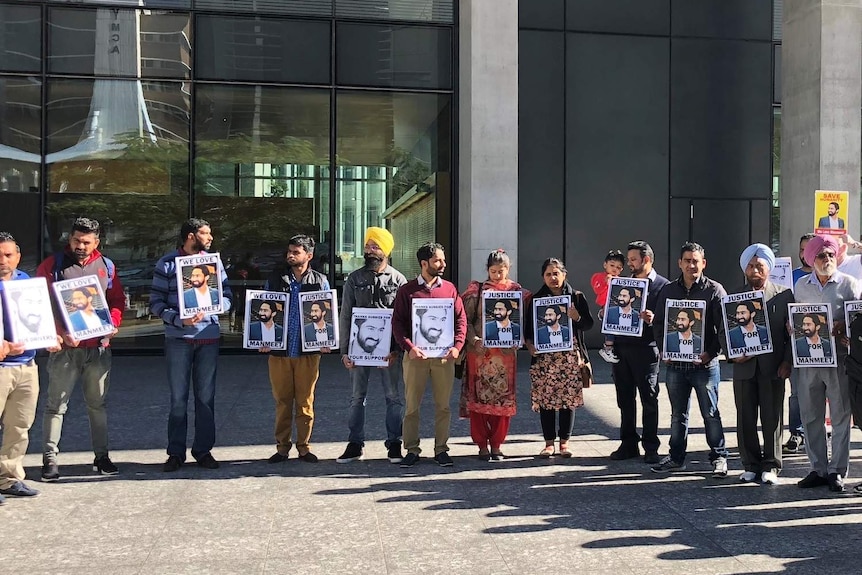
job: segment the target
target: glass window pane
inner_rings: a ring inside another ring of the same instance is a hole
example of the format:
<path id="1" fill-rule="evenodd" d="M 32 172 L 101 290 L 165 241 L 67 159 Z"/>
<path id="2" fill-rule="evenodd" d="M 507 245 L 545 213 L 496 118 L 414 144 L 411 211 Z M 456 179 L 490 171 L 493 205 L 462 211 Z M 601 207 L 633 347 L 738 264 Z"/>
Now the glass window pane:
<path id="1" fill-rule="evenodd" d="M 0 70 L 20 72 L 37 72 L 41 70 L 41 9 L 37 6 L 29 6 L 0 4 Z"/>
<path id="2" fill-rule="evenodd" d="M 195 6 L 197 10 L 226 11 L 244 14 L 253 13 L 265 13 L 288 14 L 332 17 L 332 0 L 195 0 Z"/>
<path id="3" fill-rule="evenodd" d="M 39 227 L 41 206 L 40 185 L 40 167 L 41 83 L 32 78 L 10 77 L 0 76 L 0 208 L 0 229 L 13 234 L 21 247 L 22 259 L 19 268 L 30 273 L 34 272 L 39 259 Z"/>
<path id="4" fill-rule="evenodd" d="M 150 8 L 187 9 L 191 8 L 191 0 L 85 0 L 90 4 L 106 4 L 114 7 L 123 6 Z M 82 3 L 82 0 L 49 0 L 49 2 L 61 3 L 78 4 Z"/>
<path id="5" fill-rule="evenodd" d="M 231 319 L 222 329 L 230 335 L 230 343 L 241 345 L 244 288 L 259 288 L 269 273 L 282 263 L 288 237 L 301 233 L 307 234 L 319 242 L 311 266 L 325 273 L 330 274 L 329 207 L 329 182 L 322 168 L 329 162 L 329 90 L 322 90 L 260 86 L 201 85 L 196 88 L 195 151 L 195 214 L 211 223 L 216 239 L 216 248 L 221 252 L 237 294 Z M 260 275 L 255 279 L 234 276 L 230 269 L 240 261 L 253 262 Z"/>
<path id="6" fill-rule="evenodd" d="M 339 92 L 337 96 L 337 148 L 336 215 L 334 231 L 336 258 L 340 261 L 342 273 L 346 274 L 363 264 L 364 231 L 369 225 L 389 228 L 398 239 L 391 258 L 394 266 L 409 277 L 419 273 L 415 252 L 420 244 L 437 239 L 448 241 L 447 232 L 436 223 L 446 221 L 449 215 L 442 211 L 451 202 L 450 175 L 451 139 L 451 98 L 447 95 L 424 94 Z"/>
<path id="7" fill-rule="evenodd" d="M 344 85 L 416 88 L 449 89 L 452 85 L 452 29 L 411 26 L 351 24 L 337 24 L 336 43 L 336 66 L 338 83 Z"/>
<path id="8" fill-rule="evenodd" d="M 108 8 L 82 9 L 52 8 L 49 12 L 49 43 L 48 72 L 108 76 L 186 79 L 190 77 L 191 61 L 191 28 L 188 14 L 142 10 L 127 10 Z"/>
<path id="9" fill-rule="evenodd" d="M 197 18 L 197 62 L 196 73 L 199 78 L 219 80 L 240 80 L 265 82 L 329 84 L 330 80 L 330 22 L 320 22 L 202 15 Z"/>
<path id="10" fill-rule="evenodd" d="M 454 23 L 454 0 L 336 0 L 336 18 L 362 18 L 378 20 L 397 20 L 430 21 L 444 23 Z"/>

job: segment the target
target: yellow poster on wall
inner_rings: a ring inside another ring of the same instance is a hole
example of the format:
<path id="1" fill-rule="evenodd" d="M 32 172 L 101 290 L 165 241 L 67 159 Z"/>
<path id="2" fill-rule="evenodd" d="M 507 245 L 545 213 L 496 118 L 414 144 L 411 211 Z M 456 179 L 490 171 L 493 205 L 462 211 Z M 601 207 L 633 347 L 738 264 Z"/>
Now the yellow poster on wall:
<path id="1" fill-rule="evenodd" d="M 816 190 L 815 195 L 814 224 L 815 233 L 827 235 L 842 235 L 847 233 L 846 219 L 849 200 L 849 191 L 832 191 Z"/>

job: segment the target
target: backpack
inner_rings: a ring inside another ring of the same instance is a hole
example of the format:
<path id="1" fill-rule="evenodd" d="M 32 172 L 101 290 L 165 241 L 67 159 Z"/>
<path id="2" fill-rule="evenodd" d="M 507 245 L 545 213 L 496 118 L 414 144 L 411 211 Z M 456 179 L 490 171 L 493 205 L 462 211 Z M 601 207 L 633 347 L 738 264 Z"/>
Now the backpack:
<path id="1" fill-rule="evenodd" d="M 53 254 L 54 260 L 53 281 L 62 281 L 60 275 L 63 269 L 64 257 L 65 253 L 62 251 Z M 115 276 L 115 266 L 111 259 L 104 256 L 101 256 L 106 265 L 107 273 L 107 290 L 111 289 L 114 276 Z"/>

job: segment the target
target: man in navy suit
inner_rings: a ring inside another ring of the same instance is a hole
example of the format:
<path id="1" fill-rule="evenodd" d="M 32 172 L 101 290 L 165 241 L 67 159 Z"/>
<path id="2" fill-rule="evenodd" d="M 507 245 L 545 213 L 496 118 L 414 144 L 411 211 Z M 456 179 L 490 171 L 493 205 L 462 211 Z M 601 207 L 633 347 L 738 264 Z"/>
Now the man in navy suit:
<path id="1" fill-rule="evenodd" d="M 830 202 L 828 209 L 828 215 L 824 216 L 819 219 L 818 228 L 837 229 L 846 229 L 844 220 L 836 216 L 840 208 L 838 202 Z"/>
<path id="2" fill-rule="evenodd" d="M 695 315 L 695 310 L 691 308 L 680 309 L 674 322 L 676 332 L 667 334 L 665 350 L 670 353 L 693 353 L 699 356 L 702 352 L 702 338 L 691 331 L 696 320 Z M 692 352 L 684 351 L 689 345 Z M 683 342 L 691 342 L 687 344 Z"/>
<path id="3" fill-rule="evenodd" d="M 755 317 L 761 311 L 757 309 L 753 300 L 746 300 L 738 303 L 736 307 L 735 318 L 738 325 L 729 331 L 730 347 L 733 349 L 755 347 L 768 344 L 768 332 L 766 327 L 755 324 Z"/>
<path id="4" fill-rule="evenodd" d="M 194 267 L 191 272 L 190 281 L 192 287 L 184 291 L 183 295 L 185 308 L 189 309 L 203 307 L 211 305 L 218 305 L 219 301 L 218 291 L 210 289 L 207 283 L 210 272 L 208 265 L 200 265 Z"/>
<path id="5" fill-rule="evenodd" d="M 795 342 L 797 357 L 802 358 L 821 357 L 828 358 L 832 356 L 831 341 L 820 337 L 820 330 L 822 326 L 821 316 L 814 314 L 804 316 L 801 327 L 802 329 L 803 337 L 797 338 Z"/>
<path id="6" fill-rule="evenodd" d="M 93 296 L 86 294 L 82 289 L 75 289 L 71 295 L 70 300 L 76 311 L 69 315 L 72 331 L 80 331 L 88 329 L 101 327 L 103 325 L 113 325 L 106 309 L 95 309 L 92 304 Z"/>
<path id="7" fill-rule="evenodd" d="M 516 345 L 521 341 L 521 329 L 520 325 L 511 321 L 511 316 L 513 309 L 511 300 L 502 299 L 495 301 L 492 312 L 495 320 L 485 324 L 485 336 L 486 340 L 500 341 L 509 341 Z"/>
<path id="8" fill-rule="evenodd" d="M 626 287 L 622 287 L 617 295 L 616 300 L 617 305 L 608 307 L 607 312 L 607 323 L 610 325 L 618 325 L 622 327 L 630 327 L 637 328 L 640 321 L 639 312 L 633 309 L 636 298 L 632 288 Z"/>
<path id="9" fill-rule="evenodd" d="M 257 314 L 259 321 L 250 323 L 249 328 L 249 340 L 258 341 L 275 342 L 280 344 L 283 340 L 283 327 L 275 322 L 275 317 L 277 312 L 274 308 L 274 304 L 268 301 L 265 301 L 260 304 Z"/>
<path id="10" fill-rule="evenodd" d="M 308 316 L 311 322 L 304 326 L 305 342 L 314 342 L 318 341 L 318 334 L 326 333 L 326 339 L 321 341 L 335 341 L 333 325 L 325 321 L 326 313 L 325 306 L 319 302 L 313 302 L 309 309 Z"/>
<path id="11" fill-rule="evenodd" d="M 555 305 L 546 306 L 543 316 L 544 326 L 540 327 L 537 332 L 537 344 L 545 344 L 569 342 L 571 338 L 569 327 L 560 324 L 560 319 L 565 313 L 561 306 Z"/>

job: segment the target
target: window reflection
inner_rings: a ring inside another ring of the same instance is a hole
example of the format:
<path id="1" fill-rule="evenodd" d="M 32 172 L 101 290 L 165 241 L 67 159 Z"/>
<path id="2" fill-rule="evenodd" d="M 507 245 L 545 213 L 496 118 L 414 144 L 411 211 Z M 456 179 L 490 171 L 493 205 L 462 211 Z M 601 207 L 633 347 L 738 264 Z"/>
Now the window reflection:
<path id="1" fill-rule="evenodd" d="M 0 70 L 19 72 L 39 72 L 41 68 L 41 9 L 37 6 L 29 6 L 0 4 Z"/>
<path id="2" fill-rule="evenodd" d="M 35 78 L 0 77 L 0 192 L 27 192 L 38 193 L 41 159 L 40 153 L 41 97 L 41 83 Z"/>

